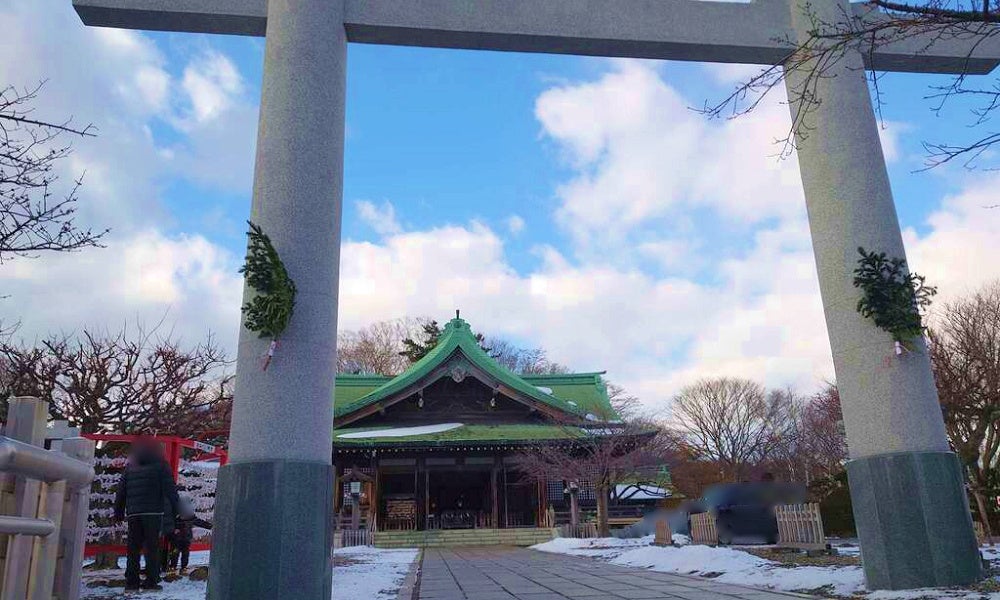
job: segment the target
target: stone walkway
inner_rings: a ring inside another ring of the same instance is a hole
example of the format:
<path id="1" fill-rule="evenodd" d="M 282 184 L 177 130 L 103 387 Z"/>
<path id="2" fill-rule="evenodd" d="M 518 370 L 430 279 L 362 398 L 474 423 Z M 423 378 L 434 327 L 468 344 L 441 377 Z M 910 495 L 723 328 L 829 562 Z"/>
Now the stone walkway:
<path id="1" fill-rule="evenodd" d="M 789 600 L 806 597 L 714 582 L 708 579 L 693 578 L 613 565 L 597 559 L 543 553 L 522 548 L 487 547 L 473 548 L 425 549 L 417 598 L 421 600 L 561 600 L 570 599 L 593 600 L 616 599 L 728 600 Z"/>

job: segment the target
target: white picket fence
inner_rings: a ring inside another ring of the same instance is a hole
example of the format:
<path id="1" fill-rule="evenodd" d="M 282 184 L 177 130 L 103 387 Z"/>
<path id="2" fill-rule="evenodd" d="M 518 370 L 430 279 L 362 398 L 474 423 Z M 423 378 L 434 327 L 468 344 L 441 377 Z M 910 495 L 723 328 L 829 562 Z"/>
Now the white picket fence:
<path id="1" fill-rule="evenodd" d="M 575 526 L 568 524 L 563 525 L 559 527 L 559 537 L 570 538 L 579 538 L 586 539 L 598 537 L 597 527 L 595 523 L 582 523 Z"/>
<path id="2" fill-rule="evenodd" d="M 334 532 L 334 549 L 356 546 L 373 546 L 373 532 L 367 529 L 360 529 L 356 530 L 348 529 L 346 530 L 339 530 Z"/>
<path id="3" fill-rule="evenodd" d="M 783 546 L 811 550 L 826 549 L 826 541 L 819 504 L 809 503 L 810 504 L 780 505 L 774 508 L 778 526 L 778 545 Z"/>

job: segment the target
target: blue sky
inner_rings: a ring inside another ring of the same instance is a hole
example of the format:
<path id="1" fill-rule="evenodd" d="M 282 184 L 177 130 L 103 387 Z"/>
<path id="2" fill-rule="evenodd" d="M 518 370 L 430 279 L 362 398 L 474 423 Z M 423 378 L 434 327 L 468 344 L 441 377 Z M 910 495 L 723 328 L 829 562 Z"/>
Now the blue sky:
<path id="1" fill-rule="evenodd" d="M 788 114 L 778 94 L 753 115 L 731 122 L 709 122 L 688 108 L 720 97 L 750 71 L 745 67 L 353 45 L 349 49 L 348 99 L 340 324 L 350 329 L 378 319 L 424 315 L 443 319 L 459 307 L 476 328 L 548 349 L 552 358 L 581 370 L 605 369 L 652 406 L 662 406 L 679 386 L 703 375 L 745 375 L 807 391 L 833 377 L 795 160 L 778 161 L 772 140 L 785 134 Z M 210 329 L 232 347 L 238 327 L 239 267 L 250 189 L 264 41 L 248 38 L 84 29 L 65 0 L 14 0 L 0 9 L 0 26 L 15 33 L 0 46 L 0 80 L 21 86 L 48 79 L 40 113 L 96 123 L 100 138 L 80 141 L 66 177 L 86 171 L 80 218 L 114 228 L 106 249 L 2 265 L 0 282 L 11 295 L 0 309 L 4 318 L 22 320 L 21 336 L 162 319 L 175 334 L 194 341 Z M 883 80 L 886 152 L 911 264 L 940 286 L 945 301 L 1000 275 L 996 262 L 1000 212 L 982 209 L 994 196 L 996 174 L 950 167 L 915 174 L 925 161 L 921 141 L 953 140 L 969 134 L 964 109 L 936 117 L 922 98 L 939 77 L 894 74 Z"/>

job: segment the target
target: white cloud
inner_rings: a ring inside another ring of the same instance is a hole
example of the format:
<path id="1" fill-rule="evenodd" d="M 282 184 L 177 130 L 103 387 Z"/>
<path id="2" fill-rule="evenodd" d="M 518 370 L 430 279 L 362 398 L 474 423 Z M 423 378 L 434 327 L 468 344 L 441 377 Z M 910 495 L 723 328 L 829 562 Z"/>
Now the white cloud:
<path id="1" fill-rule="evenodd" d="M 912 227 L 904 231 L 908 262 L 913 271 L 926 276 L 928 284 L 939 287 L 939 294 L 935 299 L 935 304 L 940 305 L 972 291 L 986 283 L 1000 279 L 1000 215 L 1000 208 L 988 208 L 1000 204 L 997 192 L 1000 174 L 990 173 L 974 176 L 960 193 L 945 198 L 940 207 L 929 215 L 926 221 L 929 230 L 921 236 Z"/>
<path id="2" fill-rule="evenodd" d="M 362 200 L 355 203 L 358 210 L 359 216 L 363 221 L 377 233 L 382 236 L 400 234 L 403 230 L 397 219 L 394 206 L 388 202 L 383 202 L 380 206 L 368 201 Z"/>
<path id="3" fill-rule="evenodd" d="M 238 259 L 201 236 L 187 235 L 168 237 L 150 229 L 126 238 L 114 240 L 107 248 L 88 249 L 79 253 L 51 254 L 33 260 L 19 259 L 4 264 L 0 272 L 0 283 L 9 297 L 1 301 L 4 314 L 22 320 L 19 335 L 29 340 L 54 332 L 77 332 L 83 327 L 116 327 L 126 320 L 151 325 L 165 318 L 166 326 L 185 340 L 199 340 L 212 330 L 229 349 L 235 348 L 243 280 L 237 273 Z"/>
<path id="4" fill-rule="evenodd" d="M 546 135 L 555 142 L 577 174 L 558 188 L 557 195 L 561 203 L 556 216 L 576 242 L 578 256 L 588 259 L 617 258 L 638 240 L 645 242 L 651 231 L 668 231 L 694 207 L 714 211 L 724 223 L 750 225 L 775 218 L 787 218 L 802 212 L 802 194 L 796 161 L 776 159 L 775 139 L 786 135 L 790 122 L 786 107 L 771 99 L 745 118 L 713 123 L 688 109 L 694 104 L 666 83 L 654 63 L 634 61 L 614 61 L 613 68 L 594 82 L 564 84 L 546 91 L 537 99 L 536 114 Z"/>
<path id="5" fill-rule="evenodd" d="M 193 116 L 196 122 L 203 122 L 215 118 L 233 105 L 235 101 L 243 92 L 243 81 L 237 69 L 230 59 L 221 53 L 210 51 L 191 62 L 185 69 L 181 84 L 191 104 Z"/>
<path id="6" fill-rule="evenodd" d="M 507 230 L 513 235 L 519 235 L 524 229 L 526 224 L 524 219 L 518 215 L 514 214 L 509 216 L 506 220 Z"/>

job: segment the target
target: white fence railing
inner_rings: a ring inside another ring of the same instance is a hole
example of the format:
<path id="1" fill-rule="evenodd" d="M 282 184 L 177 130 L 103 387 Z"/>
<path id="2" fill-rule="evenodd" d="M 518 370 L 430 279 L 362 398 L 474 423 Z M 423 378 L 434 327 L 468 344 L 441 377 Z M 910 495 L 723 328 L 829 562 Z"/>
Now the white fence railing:
<path id="1" fill-rule="evenodd" d="M 568 524 L 562 525 L 558 527 L 560 537 L 569 538 L 581 538 L 585 539 L 598 537 L 597 527 L 595 523 L 582 523 L 575 526 Z"/>
<path id="2" fill-rule="evenodd" d="M 363 529 L 353 530 L 349 529 L 347 530 L 339 530 L 334 532 L 334 549 L 355 546 L 369 546 L 373 545 L 373 532 L 367 529 Z"/>
<path id="3" fill-rule="evenodd" d="M 48 403 L 34 398 L 14 398 L 9 401 L 7 426 L 0 440 L 0 545 L 3 576 L 0 582 L 0 597 L 4 600 L 76 600 L 79 595 L 90 487 L 94 474 L 93 464 L 94 446 L 92 441 L 74 436 L 76 432 L 65 426 L 47 430 Z M 51 451 L 44 448 L 46 440 L 51 440 Z"/>

